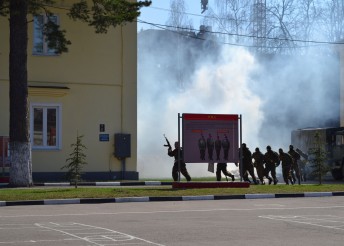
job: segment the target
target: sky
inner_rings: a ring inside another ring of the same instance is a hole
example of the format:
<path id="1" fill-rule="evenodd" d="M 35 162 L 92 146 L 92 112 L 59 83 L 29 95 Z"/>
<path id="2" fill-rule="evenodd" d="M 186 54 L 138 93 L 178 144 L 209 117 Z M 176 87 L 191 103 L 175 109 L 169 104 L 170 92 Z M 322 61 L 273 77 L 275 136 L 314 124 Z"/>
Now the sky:
<path id="1" fill-rule="evenodd" d="M 140 17 L 138 18 L 139 20 L 156 24 L 160 24 L 165 25 L 168 19 L 170 11 L 170 0 L 153 0 L 151 6 L 142 8 Z M 192 19 L 193 23 L 195 27 L 199 26 L 202 18 L 201 9 L 201 0 L 186 0 L 185 5 L 186 11 L 188 18 Z M 154 28 L 153 26 L 140 23 L 138 23 L 138 31 L 145 29 Z M 211 7 L 215 0 L 210 0 L 208 4 Z"/>

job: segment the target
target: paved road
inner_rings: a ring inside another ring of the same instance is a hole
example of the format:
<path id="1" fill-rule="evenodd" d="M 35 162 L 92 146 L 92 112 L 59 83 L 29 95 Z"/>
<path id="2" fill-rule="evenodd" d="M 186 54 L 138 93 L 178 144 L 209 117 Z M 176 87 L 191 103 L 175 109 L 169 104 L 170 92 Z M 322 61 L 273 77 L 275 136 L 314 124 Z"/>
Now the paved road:
<path id="1" fill-rule="evenodd" d="M 105 204 L 52 205 L 42 206 L 18 206 L 0 207 L 0 245 L 21 246 L 31 245 L 40 246 L 71 245 L 75 246 L 142 245 L 164 245 L 168 246 L 177 245 L 185 246 L 214 245 L 253 245 L 257 246 L 276 245 L 309 245 L 316 246 L 343 245 L 344 235 L 344 197 L 334 197 L 260 199 L 202 201 L 152 202 L 113 203 Z"/>

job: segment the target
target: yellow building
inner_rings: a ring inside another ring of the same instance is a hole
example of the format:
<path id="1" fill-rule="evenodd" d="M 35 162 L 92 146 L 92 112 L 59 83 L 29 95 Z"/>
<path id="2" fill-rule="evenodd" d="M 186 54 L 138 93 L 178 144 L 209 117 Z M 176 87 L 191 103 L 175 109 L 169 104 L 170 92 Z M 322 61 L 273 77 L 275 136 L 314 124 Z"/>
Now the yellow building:
<path id="1" fill-rule="evenodd" d="M 30 126 L 30 135 L 32 147 L 33 181 L 57 181 L 63 179 L 65 170 L 61 170 L 72 151 L 71 144 L 76 142 L 77 134 L 84 135 L 82 142 L 87 147 L 85 151 L 87 164 L 83 169 L 85 180 L 101 180 L 138 179 L 137 164 L 137 23 L 129 23 L 124 26 L 110 29 L 107 34 L 96 34 L 93 28 L 84 23 L 71 20 L 66 14 L 72 1 L 57 1 L 54 7 L 49 9 L 54 13 L 53 19 L 66 31 L 67 38 L 72 41 L 68 52 L 58 56 L 48 48 L 42 32 L 42 25 L 46 20 L 46 15 L 30 16 L 28 48 L 28 71 Z M 0 131 L 0 136 L 9 136 L 9 24 L 8 17 L 0 17 Z M 115 144 L 115 134 L 124 134 L 118 136 Z"/>

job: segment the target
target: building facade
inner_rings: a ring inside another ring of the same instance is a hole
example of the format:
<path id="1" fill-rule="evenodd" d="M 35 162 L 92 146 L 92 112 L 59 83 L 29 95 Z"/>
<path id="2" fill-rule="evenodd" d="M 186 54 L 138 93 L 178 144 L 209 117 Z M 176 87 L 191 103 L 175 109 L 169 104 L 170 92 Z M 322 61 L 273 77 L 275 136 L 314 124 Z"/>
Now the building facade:
<path id="1" fill-rule="evenodd" d="M 96 34 L 93 28 L 84 23 L 72 20 L 66 15 L 72 1 L 56 1 L 55 5 L 49 8 L 53 15 L 53 20 L 65 30 L 67 37 L 72 43 L 69 47 L 69 52 L 58 55 L 48 47 L 42 32 L 42 26 L 47 20 L 46 15 L 29 16 L 28 63 L 28 80 L 30 123 L 30 136 L 32 148 L 33 181 L 56 181 L 63 180 L 66 170 L 61 170 L 72 151 L 71 144 L 76 142 L 77 135 L 83 135 L 82 143 L 87 147 L 85 151 L 87 164 L 83 169 L 83 180 L 121 180 L 126 179 L 133 180 L 138 179 L 137 164 L 137 38 L 137 23 L 128 23 L 122 27 L 112 28 L 105 34 Z M 9 24 L 8 17 L 0 17 L 0 29 L 2 33 L 0 41 L 0 136 L 9 136 Z M 116 154 L 115 144 L 120 149 L 121 143 L 115 143 L 115 134 L 123 134 L 125 147 L 130 148 L 125 157 L 120 158 Z"/>

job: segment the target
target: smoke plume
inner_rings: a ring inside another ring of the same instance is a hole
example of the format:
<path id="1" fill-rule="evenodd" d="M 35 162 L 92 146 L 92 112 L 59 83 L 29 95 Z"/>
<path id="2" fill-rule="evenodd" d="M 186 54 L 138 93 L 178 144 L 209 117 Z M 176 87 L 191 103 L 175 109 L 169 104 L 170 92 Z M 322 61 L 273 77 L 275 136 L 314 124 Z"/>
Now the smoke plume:
<path id="1" fill-rule="evenodd" d="M 170 178 L 174 160 L 167 155 L 163 133 L 169 139 L 172 145 L 178 139 L 178 113 L 231 114 L 237 114 L 242 115 L 242 126 L 243 140 L 252 152 L 258 146 L 264 154 L 267 145 L 271 145 L 276 152 L 280 148 L 287 150 L 290 143 L 291 130 L 303 127 L 311 127 L 334 126 L 338 124 L 339 116 L 339 95 L 338 90 L 339 82 L 338 62 L 335 57 L 327 56 L 306 55 L 295 57 L 255 57 L 247 49 L 223 45 L 218 53 L 198 59 L 196 65 L 190 65 L 176 56 L 176 49 L 166 50 L 164 54 L 155 54 L 139 47 L 138 102 L 138 170 L 141 178 Z M 207 163 L 188 163 L 187 167 L 191 177 L 214 176 L 215 181 L 215 175 L 207 171 Z M 182 70 L 181 76 L 175 76 L 175 69 L 178 65 Z M 236 170 L 236 166 L 229 164 L 228 169 Z M 186 79 L 182 84 L 180 78 Z"/>

